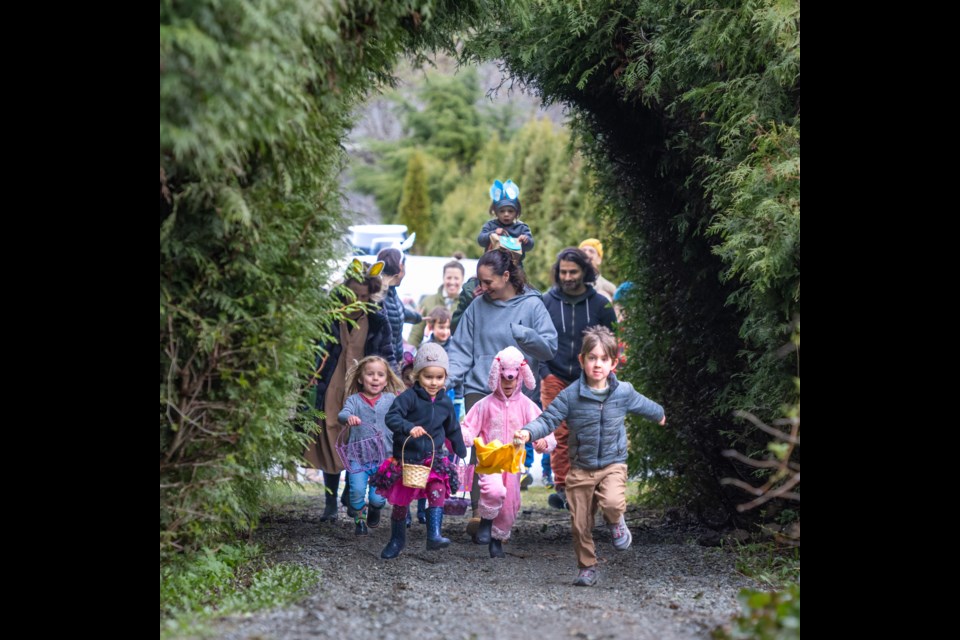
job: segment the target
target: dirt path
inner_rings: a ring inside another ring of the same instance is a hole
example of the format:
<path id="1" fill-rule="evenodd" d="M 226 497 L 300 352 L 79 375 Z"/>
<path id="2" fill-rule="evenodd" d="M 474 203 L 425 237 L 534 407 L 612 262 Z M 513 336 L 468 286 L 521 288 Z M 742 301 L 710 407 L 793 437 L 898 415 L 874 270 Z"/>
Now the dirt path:
<path id="1" fill-rule="evenodd" d="M 303 494 L 266 517 L 255 537 L 275 559 L 308 564 L 323 571 L 318 590 L 296 605 L 243 618 L 224 618 L 214 626 L 218 638 L 308 638 L 426 640 L 437 638 L 521 638 L 529 640 L 627 638 L 653 639 L 708 638 L 710 630 L 736 610 L 736 593 L 741 587 L 756 586 L 734 571 L 734 556 L 728 550 L 696 546 L 697 531 L 678 525 L 667 525 L 650 513 L 632 510 L 626 515 L 633 534 L 633 546 L 623 554 L 613 550 L 606 527 L 594 529 L 600 556 L 600 582 L 593 588 L 572 587 L 576 566 L 571 544 L 568 514 L 545 507 L 524 507 L 503 560 L 490 560 L 486 546 L 473 545 L 464 531 L 465 517 L 445 517 L 443 533 L 454 541 L 447 550 L 425 551 L 425 527 L 416 523 L 408 531 L 407 547 L 397 560 L 383 561 L 378 555 L 389 538 L 389 509 L 384 510 L 384 524 L 367 538 L 353 536 L 353 523 L 342 514 L 337 523 L 319 523 L 321 497 Z"/>

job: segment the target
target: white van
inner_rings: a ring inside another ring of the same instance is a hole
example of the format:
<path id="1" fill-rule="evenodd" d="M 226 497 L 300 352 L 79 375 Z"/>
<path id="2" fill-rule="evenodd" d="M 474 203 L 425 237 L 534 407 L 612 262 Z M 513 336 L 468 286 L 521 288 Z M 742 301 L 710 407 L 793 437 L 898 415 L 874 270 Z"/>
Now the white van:
<path id="1" fill-rule="evenodd" d="M 348 227 L 350 233 L 349 241 L 356 255 L 377 255 L 380 250 L 400 244 L 407 239 L 407 226 L 399 224 L 371 224 L 367 225 L 356 225 Z"/>

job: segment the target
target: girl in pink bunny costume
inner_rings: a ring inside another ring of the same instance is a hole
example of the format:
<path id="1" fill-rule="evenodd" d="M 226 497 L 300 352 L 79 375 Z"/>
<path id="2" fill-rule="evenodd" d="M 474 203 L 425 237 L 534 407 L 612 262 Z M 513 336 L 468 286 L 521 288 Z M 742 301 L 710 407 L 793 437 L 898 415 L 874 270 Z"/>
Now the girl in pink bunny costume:
<path id="1" fill-rule="evenodd" d="M 499 352 L 493 361 L 487 383 L 492 392 L 472 407 L 461 426 L 464 443 L 472 443 L 474 438 L 481 437 L 486 444 L 496 439 L 504 443 L 512 443 L 515 430 L 535 419 L 541 414 L 541 409 L 519 390 L 521 380 L 529 390 L 535 387 L 534 375 L 518 348 L 510 346 Z M 519 473 L 504 473 L 480 475 L 480 490 L 479 513 L 481 520 L 476 538 L 478 543 L 488 545 L 491 558 L 503 558 L 502 542 L 509 539 L 511 530 L 521 506 Z M 555 437 L 551 434 L 533 443 L 537 452 L 551 451 L 556 445 Z"/>

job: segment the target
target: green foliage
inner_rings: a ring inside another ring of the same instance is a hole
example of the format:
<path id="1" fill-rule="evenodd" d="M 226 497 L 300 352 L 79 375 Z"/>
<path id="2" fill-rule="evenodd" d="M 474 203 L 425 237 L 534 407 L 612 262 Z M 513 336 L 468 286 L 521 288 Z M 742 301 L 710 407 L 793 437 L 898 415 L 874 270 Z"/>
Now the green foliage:
<path id="1" fill-rule="evenodd" d="M 463 251 L 470 257 L 479 257 L 484 251 L 475 241 L 483 224 L 489 220 L 489 188 L 494 179 L 511 179 L 521 187 L 522 220 L 530 226 L 536 241 L 534 249 L 528 253 L 524 266 L 531 284 L 543 291 L 552 285 L 550 271 L 559 250 L 599 233 L 599 223 L 592 179 L 580 154 L 573 149 L 568 131 L 545 120 L 533 120 L 525 124 L 508 139 L 492 138 L 478 155 L 477 161 L 435 209 L 435 232 L 428 249 L 430 255 L 449 255 L 454 251 Z"/>
<path id="2" fill-rule="evenodd" d="M 372 87 L 389 83 L 391 67 L 402 52 L 454 46 L 450 35 L 469 25 L 469 17 L 483 14 L 480 3 L 351 1 L 334 5 L 297 0 L 200 0 L 160 5 L 160 561 L 173 552 L 192 549 L 255 524 L 267 469 L 298 460 L 308 436 L 294 430 L 292 422 L 307 431 L 315 416 L 295 411 L 317 356 L 314 346 L 330 322 L 346 309 L 321 289 L 331 278 L 332 260 L 341 253 L 333 244 L 343 235 L 337 188 L 343 158 L 340 145 L 356 102 Z"/>
<path id="3" fill-rule="evenodd" d="M 800 546 L 790 546 L 786 547 L 773 543 L 753 543 L 755 544 L 738 545 L 736 567 L 739 572 L 754 579 L 772 589 L 783 589 L 792 584 L 800 584 Z"/>
<path id="4" fill-rule="evenodd" d="M 402 187 L 411 157 L 415 153 L 421 153 L 426 172 L 430 200 L 435 203 L 440 202 L 465 168 L 472 165 L 486 139 L 486 128 L 503 127 L 504 117 L 502 112 L 479 109 L 477 103 L 481 98 L 475 69 L 468 67 L 453 76 L 428 72 L 425 81 L 415 82 L 416 90 L 410 97 L 398 91 L 388 94 L 404 124 L 405 136 L 396 141 L 363 140 L 363 144 L 372 154 L 373 160 L 366 164 L 358 163 L 353 166 L 354 186 L 361 192 L 373 195 L 385 219 L 395 220 L 402 194 Z M 418 245 L 423 246 L 421 229 L 413 228 L 418 234 Z"/>
<path id="5" fill-rule="evenodd" d="M 195 634 L 205 621 L 214 617 L 235 613 L 242 613 L 287 604 L 307 594 L 319 581 L 319 571 L 287 563 L 271 565 L 266 562 L 259 547 L 252 545 L 237 546 L 223 545 L 214 550 L 206 549 L 180 558 L 160 569 L 160 611 L 161 637 L 173 637 Z"/>
<path id="6" fill-rule="evenodd" d="M 735 618 L 730 629 L 716 629 L 712 635 L 718 640 L 800 640 L 800 584 L 793 584 L 783 591 L 777 592 L 762 592 L 745 589 L 741 591 L 738 597 L 741 607 L 741 614 Z"/>
<path id="7" fill-rule="evenodd" d="M 417 233 L 417 243 L 413 249 L 423 254 L 423 247 L 429 244 L 431 233 L 429 196 L 427 190 L 427 179 L 424 164 L 424 157 L 421 152 L 417 151 L 411 155 L 403 185 L 403 189 L 398 214 L 398 221 Z"/>
<path id="8" fill-rule="evenodd" d="M 747 410 L 768 422 L 796 398 L 790 376 L 799 376 L 798 359 L 777 356 L 778 348 L 788 339 L 790 322 L 800 314 L 799 237 L 799 2 L 699 0 L 685 3 L 541 0 L 533 6 L 519 5 L 472 33 L 463 50 L 463 59 L 502 59 L 515 78 L 541 92 L 545 100 L 570 105 L 580 148 L 591 162 L 601 200 L 596 208 L 611 217 L 604 239 L 620 269 L 620 276 L 640 285 L 628 306 L 628 325 L 622 328 L 630 349 L 625 375 L 667 408 L 668 430 L 634 423 L 630 429 L 637 445 L 631 465 L 651 472 L 664 491 L 676 492 L 702 513 L 721 503 L 730 515 L 743 496 L 718 486 L 718 478 L 749 473 L 719 455 L 728 446 L 749 453 L 766 448 L 766 437 L 731 419 L 734 409 Z"/>

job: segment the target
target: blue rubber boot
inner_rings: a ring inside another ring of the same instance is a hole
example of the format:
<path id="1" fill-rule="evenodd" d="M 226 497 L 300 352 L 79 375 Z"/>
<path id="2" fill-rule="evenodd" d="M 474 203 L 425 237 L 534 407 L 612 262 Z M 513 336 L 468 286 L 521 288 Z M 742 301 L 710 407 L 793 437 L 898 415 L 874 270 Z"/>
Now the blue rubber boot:
<path id="1" fill-rule="evenodd" d="M 426 542 L 426 549 L 433 550 L 445 548 L 450 545 L 450 539 L 442 537 L 441 530 L 443 514 L 442 507 L 432 507 L 427 509 L 427 518 L 428 536 Z"/>

